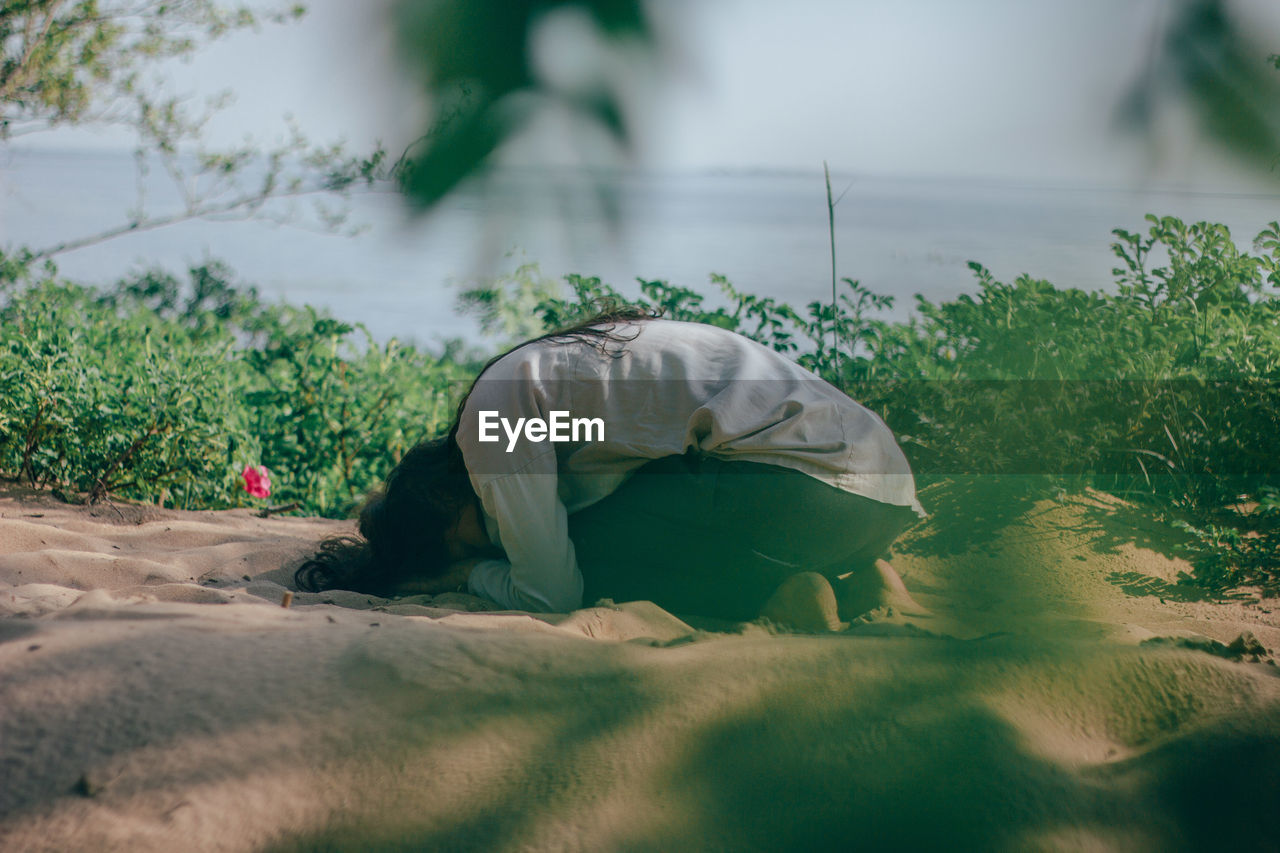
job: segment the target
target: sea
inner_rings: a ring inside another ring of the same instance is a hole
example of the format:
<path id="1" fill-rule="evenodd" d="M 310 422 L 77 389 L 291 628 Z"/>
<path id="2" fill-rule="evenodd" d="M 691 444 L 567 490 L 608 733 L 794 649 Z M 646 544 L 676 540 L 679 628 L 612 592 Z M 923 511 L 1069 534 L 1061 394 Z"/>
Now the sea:
<path id="1" fill-rule="evenodd" d="M 797 307 L 830 298 L 832 273 L 826 185 L 820 165 L 809 171 L 602 172 L 506 169 L 463 187 L 429 215 L 416 214 L 389 186 L 360 190 L 346 200 L 344 225 L 336 231 L 320 226 L 307 200 L 267 209 L 268 217 L 244 221 L 193 220 L 98 242 L 54 257 L 61 275 L 104 286 L 141 269 L 162 268 L 176 273 L 213 258 L 230 265 L 238 282 L 255 286 L 266 299 L 323 307 L 342 320 L 361 323 L 376 337 L 434 345 L 450 337 L 481 342 L 476 321 L 456 311 L 458 293 L 530 263 L 551 279 L 574 273 L 597 277 L 634 296 L 638 279 L 657 279 L 714 295 L 710 274 L 724 274 L 738 291 L 776 298 Z M 1024 273 L 1066 287 L 1094 290 L 1113 287 L 1112 229 L 1143 230 L 1145 213 L 1224 223 L 1242 247 L 1280 215 L 1280 179 L 1261 180 L 1255 192 L 1198 191 L 1141 184 L 1109 187 L 934 177 L 895 177 L 834 173 L 836 267 L 840 278 L 848 277 L 896 300 L 885 316 L 903 320 L 913 309 L 917 295 L 937 303 L 977 289 L 967 262 L 978 261 L 1004 282 Z M 23 246 L 39 249 L 119 226 L 145 188 L 144 208 L 153 216 L 181 209 L 179 193 L 170 179 L 154 166 L 144 179 L 127 151 L 47 150 L 10 145 L 0 155 L 0 251 Z"/>

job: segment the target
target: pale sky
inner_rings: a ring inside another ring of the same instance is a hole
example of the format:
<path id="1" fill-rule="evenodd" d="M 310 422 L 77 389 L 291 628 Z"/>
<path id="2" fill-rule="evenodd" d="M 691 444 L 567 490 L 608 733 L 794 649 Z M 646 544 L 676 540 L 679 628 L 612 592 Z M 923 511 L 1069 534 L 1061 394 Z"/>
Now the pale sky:
<path id="1" fill-rule="evenodd" d="M 838 171 L 888 175 L 987 177 L 1005 180 L 1120 184 L 1150 180 L 1241 188 L 1256 179 L 1225 161 L 1178 116 L 1165 115 L 1162 150 L 1154 152 L 1111 131 L 1114 104 L 1143 62 L 1155 13 L 1167 0 L 1079 0 L 1069 3 L 1026 0 L 707 0 L 654 2 L 659 22 L 677 48 L 643 115 L 640 166 L 656 169 L 774 168 L 814 170 L 825 158 Z M 282 114 L 291 113 L 314 141 L 346 140 L 357 151 L 380 139 L 392 147 L 417 135 L 413 91 L 389 57 L 385 1 L 311 0 L 305 21 L 233 37 L 166 75 L 179 91 L 208 93 L 230 88 L 237 100 L 211 127 L 211 141 L 236 145 L 248 134 L 266 142 L 283 136 Z M 1280 4 L 1269 0 L 1237 0 L 1233 6 L 1253 28 L 1280 34 Z M 544 142 L 514 153 L 518 161 L 566 161 L 565 136 L 553 128 L 540 135 Z M 120 136 L 33 137 L 29 144 L 123 144 Z M 573 36 L 550 41 L 549 52 L 573 63 Z"/>

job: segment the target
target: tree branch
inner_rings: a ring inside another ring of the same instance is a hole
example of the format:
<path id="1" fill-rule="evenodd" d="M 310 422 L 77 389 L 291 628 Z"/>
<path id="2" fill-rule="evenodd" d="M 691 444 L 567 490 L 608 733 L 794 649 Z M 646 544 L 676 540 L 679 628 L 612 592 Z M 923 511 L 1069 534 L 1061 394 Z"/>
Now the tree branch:
<path id="1" fill-rule="evenodd" d="M 324 194 L 330 192 L 326 187 L 321 186 L 264 195 L 260 193 L 238 197 L 222 203 L 202 206 L 198 204 L 177 212 L 157 217 L 141 217 L 122 225 L 93 234 L 51 245 L 31 252 L 30 261 L 35 262 L 129 234 L 146 232 L 182 222 L 198 219 L 207 219 L 221 221 L 245 221 L 251 219 L 270 201 Z M 284 224 L 288 220 L 276 219 L 276 224 Z"/>

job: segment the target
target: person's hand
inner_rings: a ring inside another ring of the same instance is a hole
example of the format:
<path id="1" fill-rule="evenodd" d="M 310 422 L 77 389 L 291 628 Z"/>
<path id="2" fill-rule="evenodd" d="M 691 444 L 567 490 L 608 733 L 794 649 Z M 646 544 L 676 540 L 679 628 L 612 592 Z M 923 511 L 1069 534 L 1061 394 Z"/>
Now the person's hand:
<path id="1" fill-rule="evenodd" d="M 471 572 L 476 564 L 487 558 L 483 557 L 474 557 L 452 563 L 444 575 L 433 578 L 422 578 L 405 582 L 396 590 L 402 595 L 410 595 L 421 594 L 436 595 L 448 592 L 464 591 Z"/>

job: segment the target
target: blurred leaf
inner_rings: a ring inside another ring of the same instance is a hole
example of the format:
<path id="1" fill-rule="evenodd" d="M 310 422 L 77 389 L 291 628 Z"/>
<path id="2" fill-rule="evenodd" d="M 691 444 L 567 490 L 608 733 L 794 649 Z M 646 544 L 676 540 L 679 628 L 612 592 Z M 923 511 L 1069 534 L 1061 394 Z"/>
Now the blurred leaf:
<path id="1" fill-rule="evenodd" d="M 399 0 L 395 16 L 402 54 L 427 96 L 433 112 L 423 135 L 403 156 L 396 169 L 399 185 L 415 208 L 428 209 L 461 182 L 484 171 L 495 151 L 517 136 L 537 111 L 561 110 L 587 124 L 603 130 L 625 150 L 631 142 L 625 119 L 624 94 L 611 84 L 605 68 L 596 68 L 590 93 L 565 90 L 539 77 L 534 71 L 531 42 L 536 29 L 553 14 L 582 11 L 614 49 L 623 41 L 640 45 L 646 59 L 657 49 L 641 0 Z"/>
<path id="2" fill-rule="evenodd" d="M 1154 38 L 1145 68 L 1123 98 L 1116 117 L 1121 124 L 1154 139 L 1156 115 L 1162 103 L 1181 102 L 1191 108 L 1208 136 L 1233 154 L 1255 164 L 1269 165 L 1280 151 L 1280 78 L 1272 67 L 1275 63 L 1266 50 L 1258 49 L 1231 16 L 1227 0 L 1176 0 L 1163 30 Z"/>

